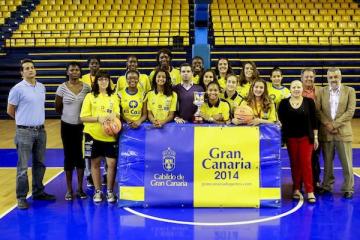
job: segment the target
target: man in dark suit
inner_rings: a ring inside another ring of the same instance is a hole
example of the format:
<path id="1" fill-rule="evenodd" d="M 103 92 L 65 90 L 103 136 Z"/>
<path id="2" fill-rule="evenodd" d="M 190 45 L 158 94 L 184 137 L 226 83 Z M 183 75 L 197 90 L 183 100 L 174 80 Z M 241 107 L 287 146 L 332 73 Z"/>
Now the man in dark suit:
<path id="1" fill-rule="evenodd" d="M 354 189 L 354 179 L 352 161 L 352 132 L 351 121 L 354 114 L 356 103 L 356 98 L 354 89 L 350 87 L 341 84 L 342 76 L 339 68 L 330 68 L 327 72 L 328 86 L 321 89 L 317 97 L 317 101 L 319 105 L 319 118 L 321 122 L 319 132 L 320 141 L 322 146 L 324 159 L 324 177 L 322 187 L 323 188 L 322 192 L 331 192 L 335 180 L 333 172 L 333 163 L 336 150 L 341 162 L 344 180 L 342 187 L 343 196 L 348 199 L 353 197 Z"/>

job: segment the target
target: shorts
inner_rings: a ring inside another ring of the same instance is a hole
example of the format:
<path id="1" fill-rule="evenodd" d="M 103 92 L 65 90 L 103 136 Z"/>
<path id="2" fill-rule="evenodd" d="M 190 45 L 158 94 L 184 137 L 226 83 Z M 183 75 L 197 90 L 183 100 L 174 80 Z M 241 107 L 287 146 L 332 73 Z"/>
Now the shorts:
<path id="1" fill-rule="evenodd" d="M 108 142 L 100 141 L 95 139 L 90 135 L 86 133 L 84 135 L 85 141 L 84 146 L 85 147 L 84 156 L 87 158 L 91 157 L 90 158 L 92 159 L 100 157 L 104 157 L 117 159 L 118 153 L 118 143 L 116 142 Z"/>

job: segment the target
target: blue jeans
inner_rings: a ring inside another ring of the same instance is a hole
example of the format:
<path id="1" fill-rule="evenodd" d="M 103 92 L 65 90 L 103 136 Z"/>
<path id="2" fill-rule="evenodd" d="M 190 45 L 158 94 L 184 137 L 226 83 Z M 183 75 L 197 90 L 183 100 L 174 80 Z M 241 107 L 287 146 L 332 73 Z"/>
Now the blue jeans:
<path id="1" fill-rule="evenodd" d="M 28 129 L 16 128 L 15 143 L 17 150 L 18 155 L 16 185 L 16 191 L 17 199 L 26 199 L 27 194 L 29 191 L 29 185 L 27 173 L 28 166 L 28 162 L 32 155 L 32 192 L 33 196 L 37 196 L 43 193 L 44 189 L 44 185 L 42 183 L 45 171 L 44 158 L 45 160 L 46 138 L 46 131 L 43 129 L 34 130 L 36 129 Z"/>

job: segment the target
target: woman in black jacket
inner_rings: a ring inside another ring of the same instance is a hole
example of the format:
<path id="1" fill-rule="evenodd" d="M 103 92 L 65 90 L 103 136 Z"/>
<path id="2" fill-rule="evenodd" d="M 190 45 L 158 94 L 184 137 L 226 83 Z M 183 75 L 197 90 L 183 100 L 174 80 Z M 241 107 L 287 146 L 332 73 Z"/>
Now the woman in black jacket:
<path id="1" fill-rule="evenodd" d="M 289 98 L 283 99 L 280 103 L 278 111 L 278 116 L 282 126 L 282 137 L 287 146 L 290 160 L 293 183 L 293 190 L 294 188 L 293 197 L 295 199 L 299 199 L 301 195 L 300 190 L 302 181 L 303 182 L 307 193 L 307 198 L 309 203 L 315 203 L 316 201 L 314 194 L 312 175 L 311 160 L 312 150 L 318 148 L 318 140 L 316 119 L 315 112 L 315 104 L 313 100 L 302 96 L 303 89 L 302 84 L 299 80 L 296 80 L 291 83 L 290 89 L 291 95 Z"/>

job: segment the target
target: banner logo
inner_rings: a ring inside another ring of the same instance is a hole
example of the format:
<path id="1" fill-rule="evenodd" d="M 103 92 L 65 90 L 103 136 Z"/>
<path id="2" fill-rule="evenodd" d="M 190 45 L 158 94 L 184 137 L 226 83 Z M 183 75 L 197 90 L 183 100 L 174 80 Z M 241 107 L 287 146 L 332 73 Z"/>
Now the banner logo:
<path id="1" fill-rule="evenodd" d="M 177 152 L 173 151 L 170 147 L 162 152 L 163 163 L 163 167 L 165 171 L 170 172 L 174 170 L 175 168 L 176 153 Z"/>

